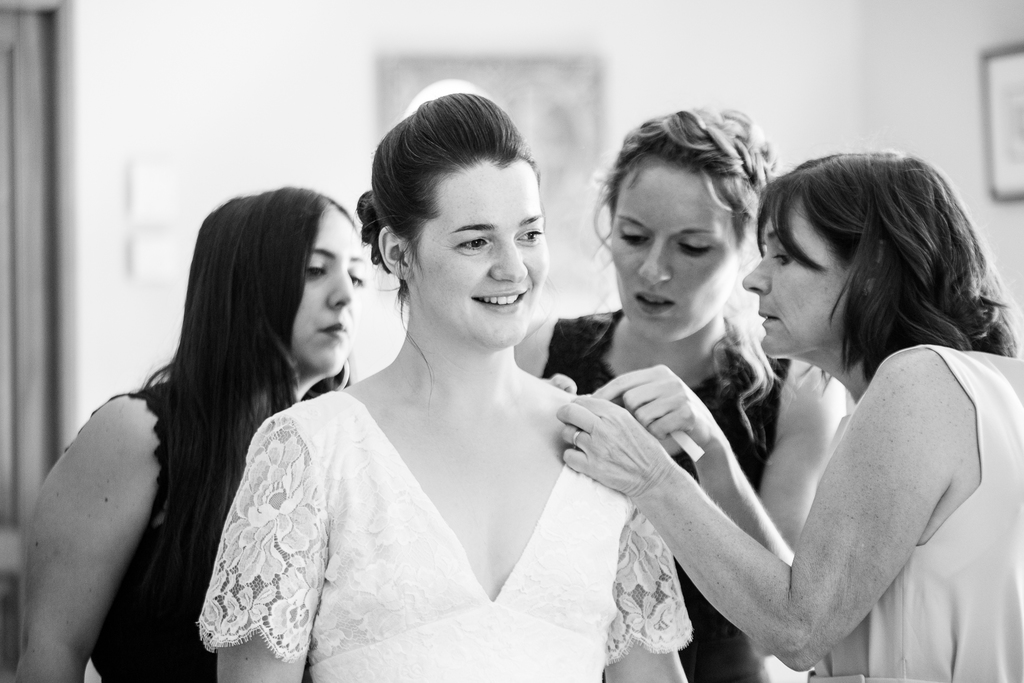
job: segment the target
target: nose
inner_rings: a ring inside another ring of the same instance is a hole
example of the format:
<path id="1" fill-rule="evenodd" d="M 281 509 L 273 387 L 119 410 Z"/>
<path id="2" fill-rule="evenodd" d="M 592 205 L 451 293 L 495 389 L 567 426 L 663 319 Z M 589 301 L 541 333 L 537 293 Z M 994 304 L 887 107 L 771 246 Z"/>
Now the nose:
<path id="1" fill-rule="evenodd" d="M 639 268 L 639 274 L 643 279 L 652 284 L 655 284 L 667 281 L 672 278 L 672 273 L 668 260 L 664 244 L 654 243 L 651 246 Z"/>
<path id="2" fill-rule="evenodd" d="M 754 269 L 744 278 L 742 282 L 744 289 L 760 296 L 769 293 L 771 289 L 770 280 L 767 273 L 767 267 L 768 259 L 762 258 Z"/>
<path id="3" fill-rule="evenodd" d="M 498 243 L 491 269 L 491 276 L 495 279 L 501 281 L 517 282 L 526 278 L 528 271 L 519 247 L 513 243 Z"/>
<path id="4" fill-rule="evenodd" d="M 331 308 L 343 308 L 350 304 L 355 294 L 355 286 L 351 277 L 348 273 L 343 271 L 339 273 L 332 288 L 329 293 L 329 304 Z"/>

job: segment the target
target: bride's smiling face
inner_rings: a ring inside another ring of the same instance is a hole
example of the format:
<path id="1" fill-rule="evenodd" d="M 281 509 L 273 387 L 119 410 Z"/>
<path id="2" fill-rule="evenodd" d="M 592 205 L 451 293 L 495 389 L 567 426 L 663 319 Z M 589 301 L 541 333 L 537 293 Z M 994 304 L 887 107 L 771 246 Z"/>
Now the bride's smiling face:
<path id="1" fill-rule="evenodd" d="M 438 216 L 424 223 L 407 280 L 409 287 L 409 332 L 414 336 L 428 332 L 431 337 L 446 339 L 459 346 L 474 346 L 494 350 L 512 347 L 526 336 L 534 307 L 548 272 L 549 258 L 544 233 L 544 221 L 536 173 L 528 163 L 519 160 L 503 168 L 487 161 L 446 177 L 438 184 L 436 202 Z"/>

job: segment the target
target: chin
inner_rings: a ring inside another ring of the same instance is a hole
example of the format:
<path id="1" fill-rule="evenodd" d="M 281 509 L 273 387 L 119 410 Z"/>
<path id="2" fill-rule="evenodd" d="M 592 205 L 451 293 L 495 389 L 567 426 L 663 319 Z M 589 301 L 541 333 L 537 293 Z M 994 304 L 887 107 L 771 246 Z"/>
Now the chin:
<path id="1" fill-rule="evenodd" d="M 761 341 L 761 347 L 765 354 L 770 357 L 782 359 L 783 358 L 793 359 L 792 351 L 783 344 L 773 343 L 767 338 Z"/>
<path id="2" fill-rule="evenodd" d="M 481 340 L 485 346 L 495 351 L 499 351 L 514 347 L 525 339 L 528 330 L 525 328 L 520 330 L 496 332 Z"/>

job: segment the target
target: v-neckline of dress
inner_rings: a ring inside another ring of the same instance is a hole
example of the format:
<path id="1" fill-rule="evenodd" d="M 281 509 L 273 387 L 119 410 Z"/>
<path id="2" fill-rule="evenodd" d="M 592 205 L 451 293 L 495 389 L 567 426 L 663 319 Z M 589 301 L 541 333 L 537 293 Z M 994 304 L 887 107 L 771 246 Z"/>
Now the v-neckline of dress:
<path id="1" fill-rule="evenodd" d="M 426 508 L 436 519 L 440 527 L 449 537 L 451 544 L 461 558 L 464 567 L 475 589 L 491 604 L 497 605 L 520 572 L 522 564 L 536 542 L 541 527 L 558 495 L 561 483 L 565 478 L 569 468 L 563 463 L 526 543 L 494 598 L 491 597 L 477 576 L 470 561 L 466 547 L 426 492 L 395 446 L 364 404 L 350 394 L 345 394 L 359 407 L 388 448 L 389 454 L 396 461 L 408 487 L 421 498 Z"/>

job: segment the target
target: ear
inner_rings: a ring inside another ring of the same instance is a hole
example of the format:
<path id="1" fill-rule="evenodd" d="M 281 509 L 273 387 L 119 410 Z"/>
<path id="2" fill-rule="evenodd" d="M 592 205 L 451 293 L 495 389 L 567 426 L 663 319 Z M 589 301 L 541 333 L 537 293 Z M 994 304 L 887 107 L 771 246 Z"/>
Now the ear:
<path id="1" fill-rule="evenodd" d="M 408 242 L 394 233 L 389 227 L 385 226 L 380 231 L 378 237 L 378 246 L 384 262 L 388 269 L 400 279 L 405 279 L 408 266 L 407 250 Z"/>

